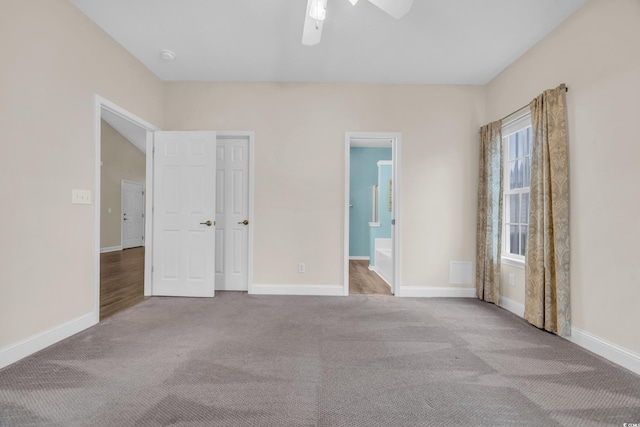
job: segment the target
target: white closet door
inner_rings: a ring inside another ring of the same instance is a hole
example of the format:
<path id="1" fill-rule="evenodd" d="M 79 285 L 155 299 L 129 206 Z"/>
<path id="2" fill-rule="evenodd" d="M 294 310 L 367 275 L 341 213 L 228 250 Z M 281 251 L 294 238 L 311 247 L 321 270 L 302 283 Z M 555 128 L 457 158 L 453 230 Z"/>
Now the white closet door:
<path id="1" fill-rule="evenodd" d="M 217 166 L 216 217 L 218 221 L 216 232 L 216 289 L 221 290 L 248 291 L 248 248 L 249 242 L 248 238 L 249 222 L 249 140 L 245 137 L 219 137 L 217 145 Z"/>

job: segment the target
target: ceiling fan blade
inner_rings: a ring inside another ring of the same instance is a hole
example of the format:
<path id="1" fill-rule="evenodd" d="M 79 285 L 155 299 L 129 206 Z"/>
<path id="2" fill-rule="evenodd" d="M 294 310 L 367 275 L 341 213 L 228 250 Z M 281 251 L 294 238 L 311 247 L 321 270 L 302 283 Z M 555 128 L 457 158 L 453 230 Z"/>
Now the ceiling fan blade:
<path id="1" fill-rule="evenodd" d="M 319 43 L 320 42 L 323 25 L 323 21 L 318 21 L 310 17 L 310 12 L 312 4 L 315 0 L 308 0 L 305 17 L 302 39 L 302 44 L 304 45 L 311 46 Z"/>
<path id="2" fill-rule="evenodd" d="M 399 19 L 405 15 L 409 11 L 413 4 L 414 0 L 368 0 L 373 4 L 396 19 Z"/>

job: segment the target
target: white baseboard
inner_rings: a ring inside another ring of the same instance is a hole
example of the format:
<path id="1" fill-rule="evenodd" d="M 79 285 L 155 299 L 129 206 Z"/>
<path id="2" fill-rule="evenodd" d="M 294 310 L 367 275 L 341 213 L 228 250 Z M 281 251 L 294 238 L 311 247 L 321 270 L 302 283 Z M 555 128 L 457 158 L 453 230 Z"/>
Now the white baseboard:
<path id="1" fill-rule="evenodd" d="M 0 349 L 0 369 L 18 361 L 23 358 L 63 340 L 96 324 L 98 320 L 93 312 L 85 315 L 56 327 L 35 335 L 20 342 Z"/>
<path id="2" fill-rule="evenodd" d="M 110 252 L 119 251 L 123 250 L 123 247 L 121 246 L 114 246 L 110 247 L 101 248 L 99 253 L 105 253 Z"/>
<path id="3" fill-rule="evenodd" d="M 639 375 L 640 375 L 640 355 L 608 341 L 575 327 L 572 327 L 571 336 L 565 338 L 569 341 L 594 353 Z M 503 308 L 521 317 L 524 317 L 524 304 L 522 304 L 501 296 L 499 305 Z"/>
<path id="4" fill-rule="evenodd" d="M 364 260 L 369 261 L 370 259 L 370 257 L 368 256 L 349 256 L 349 260 Z"/>
<path id="5" fill-rule="evenodd" d="M 515 301 L 505 297 L 501 296 L 499 298 L 499 306 L 511 312 L 520 317 L 524 317 L 524 304 Z"/>
<path id="6" fill-rule="evenodd" d="M 393 289 L 392 285 L 385 279 L 375 267 L 376 266 L 369 266 L 369 269 L 374 272 L 392 289 Z"/>
<path id="7" fill-rule="evenodd" d="M 255 284 L 250 287 L 249 293 L 257 295 L 297 295 L 320 296 L 344 296 L 344 287 L 340 285 L 300 285 L 284 284 L 280 285 L 274 284 Z"/>
<path id="8" fill-rule="evenodd" d="M 248 290 L 248 285 L 247 283 L 241 284 L 226 284 L 223 286 L 216 283 L 215 286 L 215 291 L 236 291 L 247 292 Z"/>
<path id="9" fill-rule="evenodd" d="M 439 297 L 466 298 L 476 298 L 476 289 L 467 287 L 433 287 L 400 285 L 400 297 L 420 297 L 435 298 Z"/>
<path id="10" fill-rule="evenodd" d="M 615 344 L 607 341 L 594 335 L 575 327 L 572 327 L 571 336 L 565 338 L 568 340 L 600 356 L 633 372 L 640 375 L 640 355 Z"/>

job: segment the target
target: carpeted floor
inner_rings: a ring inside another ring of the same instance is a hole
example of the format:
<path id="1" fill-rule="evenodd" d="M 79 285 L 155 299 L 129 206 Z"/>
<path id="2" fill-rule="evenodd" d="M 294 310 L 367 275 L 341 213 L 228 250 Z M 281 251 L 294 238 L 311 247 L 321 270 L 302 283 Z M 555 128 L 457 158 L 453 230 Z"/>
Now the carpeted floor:
<path id="1" fill-rule="evenodd" d="M 640 377 L 551 334 L 539 331 L 505 310 L 473 299 L 404 299 L 381 296 L 317 297 L 250 296 L 243 293 L 220 293 L 215 299 L 152 298 L 88 330 L 0 371 L 0 426 L 102 426 L 468 426 L 596 426 L 640 422 Z"/>

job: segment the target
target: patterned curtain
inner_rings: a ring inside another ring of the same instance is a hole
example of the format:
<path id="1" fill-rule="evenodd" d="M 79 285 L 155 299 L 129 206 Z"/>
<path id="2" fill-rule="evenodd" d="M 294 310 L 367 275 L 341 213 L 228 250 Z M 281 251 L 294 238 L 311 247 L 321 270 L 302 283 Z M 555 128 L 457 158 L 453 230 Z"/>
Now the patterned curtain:
<path id="1" fill-rule="evenodd" d="M 500 270 L 503 203 L 503 191 L 502 184 L 503 172 L 502 137 L 501 130 L 503 124 L 499 121 L 483 126 L 480 130 L 480 151 L 479 174 L 477 232 L 476 287 L 478 299 L 498 304 L 499 300 Z"/>
<path id="2" fill-rule="evenodd" d="M 568 148 L 565 115 L 565 86 L 562 85 L 555 89 L 546 91 L 530 103 L 533 132 L 531 166 L 530 205 L 528 240 L 525 262 L 525 319 L 537 327 L 566 337 L 571 333 L 569 287 L 570 247 L 569 242 L 569 201 Z"/>

